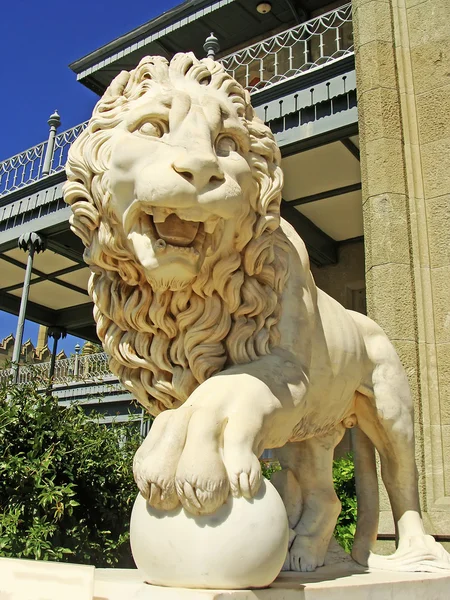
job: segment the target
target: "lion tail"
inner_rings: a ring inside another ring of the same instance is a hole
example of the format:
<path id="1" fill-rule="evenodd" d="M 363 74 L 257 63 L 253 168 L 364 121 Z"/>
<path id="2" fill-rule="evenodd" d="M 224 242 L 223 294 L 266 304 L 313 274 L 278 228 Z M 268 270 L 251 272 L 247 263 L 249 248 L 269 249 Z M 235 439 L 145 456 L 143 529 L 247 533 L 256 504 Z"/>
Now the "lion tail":
<path id="1" fill-rule="evenodd" d="M 354 456 L 357 503 L 357 520 L 356 531 L 352 551 L 352 558 L 361 565 L 367 566 L 370 554 L 370 550 L 377 538 L 379 515 L 379 504 L 378 481 L 376 466 L 375 449 L 371 441 L 360 428 L 356 427 L 352 431 L 352 443 L 355 451 Z"/>

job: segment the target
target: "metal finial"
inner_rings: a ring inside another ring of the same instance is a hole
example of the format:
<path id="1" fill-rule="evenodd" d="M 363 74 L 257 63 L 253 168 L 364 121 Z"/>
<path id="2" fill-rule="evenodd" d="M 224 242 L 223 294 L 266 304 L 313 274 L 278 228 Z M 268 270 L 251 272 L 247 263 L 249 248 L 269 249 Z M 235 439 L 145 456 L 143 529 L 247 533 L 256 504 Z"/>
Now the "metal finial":
<path id="1" fill-rule="evenodd" d="M 48 332 L 48 336 L 53 338 L 54 340 L 58 340 L 62 338 L 64 339 L 67 335 L 67 331 L 63 327 L 53 326 L 54 327 L 49 327 Z"/>
<path id="2" fill-rule="evenodd" d="M 30 251 L 31 248 L 33 248 L 33 252 L 39 253 L 46 249 L 46 242 L 45 238 L 34 232 L 28 232 L 20 236 L 18 242 L 18 247 L 25 251 Z"/>
<path id="3" fill-rule="evenodd" d="M 59 114 L 57 110 L 55 109 L 54 113 L 49 117 L 48 122 L 49 126 L 52 127 L 52 126 L 56 128 L 57 129 L 61 124 L 61 119 Z"/>
<path id="4" fill-rule="evenodd" d="M 219 52 L 220 48 L 219 42 L 216 36 L 212 32 L 207 38 L 204 43 L 203 48 L 207 54 L 207 58 L 215 59 L 215 55 Z"/>

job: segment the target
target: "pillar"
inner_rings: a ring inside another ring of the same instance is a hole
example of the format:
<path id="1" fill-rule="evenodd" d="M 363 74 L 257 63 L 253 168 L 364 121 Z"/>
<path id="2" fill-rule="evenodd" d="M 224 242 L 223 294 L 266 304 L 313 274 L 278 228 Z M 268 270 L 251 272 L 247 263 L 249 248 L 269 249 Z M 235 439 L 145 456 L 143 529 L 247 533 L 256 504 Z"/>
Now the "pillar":
<path id="1" fill-rule="evenodd" d="M 450 536 L 450 119 L 450 31 L 448 26 L 449 0 L 353 0 L 354 28 L 359 120 L 366 266 L 367 307 L 369 315 L 382 326 L 396 347 L 408 375 L 415 406 L 416 458 L 420 477 L 420 491 L 425 523 L 430 533 Z M 387 512 L 381 518 L 380 531 L 388 532 L 391 527 Z"/>
<path id="2" fill-rule="evenodd" d="M 20 354 L 23 338 L 23 332 L 25 320 L 33 262 L 34 254 L 45 250 L 46 246 L 45 239 L 36 233 L 32 232 L 20 236 L 18 243 L 19 248 L 28 252 L 27 264 L 26 269 L 22 294 L 15 340 L 12 361 L 12 382 L 17 384 L 19 375 L 19 368 Z"/>
<path id="3" fill-rule="evenodd" d="M 38 337 L 36 346 L 36 350 L 38 353 L 40 352 L 44 349 L 47 344 L 48 338 L 48 327 L 44 326 L 45 325 L 41 325 L 39 326 Z"/>

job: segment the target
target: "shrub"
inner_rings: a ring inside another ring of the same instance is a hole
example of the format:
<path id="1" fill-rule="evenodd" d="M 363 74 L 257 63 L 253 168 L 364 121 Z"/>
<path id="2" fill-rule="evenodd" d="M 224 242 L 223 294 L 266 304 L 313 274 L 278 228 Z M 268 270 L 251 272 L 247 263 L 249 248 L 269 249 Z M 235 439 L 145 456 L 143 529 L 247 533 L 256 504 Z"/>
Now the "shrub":
<path id="1" fill-rule="evenodd" d="M 278 461 L 274 460 L 266 461 L 267 460 L 260 460 L 262 476 L 269 480 L 270 480 L 274 472 L 282 470 L 281 469 L 281 467 Z"/>
<path id="2" fill-rule="evenodd" d="M 333 466 L 333 477 L 335 490 L 342 504 L 342 509 L 337 521 L 334 533 L 336 539 L 346 552 L 351 552 L 356 526 L 357 507 L 353 460 L 351 454 L 334 461 Z M 262 472 L 263 476 L 270 480 L 273 473 L 281 469 L 278 461 L 261 461 Z"/>
<path id="3" fill-rule="evenodd" d="M 356 526 L 357 506 L 353 459 L 351 453 L 346 456 L 334 461 L 333 470 L 333 477 L 336 492 L 342 504 L 342 509 L 336 525 L 334 535 L 338 542 L 347 552 L 351 552 Z"/>
<path id="4" fill-rule="evenodd" d="M 61 407 L 55 398 L 38 392 L 32 386 L 12 387 L 0 389 L 0 556 L 74 562 L 94 565 L 98 567 L 133 566 L 129 548 L 129 520 L 133 501 L 137 493 L 132 474 L 132 458 L 140 442 L 138 429 L 129 424 L 106 426 L 99 423 L 97 417 L 87 416 L 79 406 Z"/>
<path id="5" fill-rule="evenodd" d="M 141 440 L 136 425 L 126 424 L 101 425 L 93 414 L 87 416 L 80 406 L 60 407 L 55 397 L 37 392 L 33 386 L 12 387 L 0 389 L 0 556 L 74 562 L 104 567 L 133 567 L 129 546 L 129 521 L 132 505 L 137 492 L 132 473 L 132 459 Z M 348 552 L 351 548 L 356 523 L 356 505 L 353 463 L 350 455 L 335 462 L 333 472 L 336 491 L 342 503 L 342 511 L 335 530 L 336 539 Z M 262 463 L 263 475 L 269 479 L 280 467 L 276 461 Z"/>

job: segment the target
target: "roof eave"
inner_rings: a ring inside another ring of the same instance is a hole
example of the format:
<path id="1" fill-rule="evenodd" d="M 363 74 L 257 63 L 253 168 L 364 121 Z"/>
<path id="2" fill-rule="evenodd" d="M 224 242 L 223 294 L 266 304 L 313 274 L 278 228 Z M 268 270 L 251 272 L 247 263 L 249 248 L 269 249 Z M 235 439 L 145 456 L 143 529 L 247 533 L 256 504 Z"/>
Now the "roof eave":
<path id="1" fill-rule="evenodd" d="M 130 45 L 135 44 L 145 37 L 157 34 L 159 30 L 166 29 L 168 26 L 173 25 L 191 15 L 196 13 L 200 9 L 210 4 L 219 4 L 221 1 L 212 2 L 209 0 L 186 0 L 185 2 L 167 11 L 161 15 L 149 21 L 92 52 L 69 64 L 69 68 L 78 75 L 82 74 L 88 68 L 107 58 Z"/>

